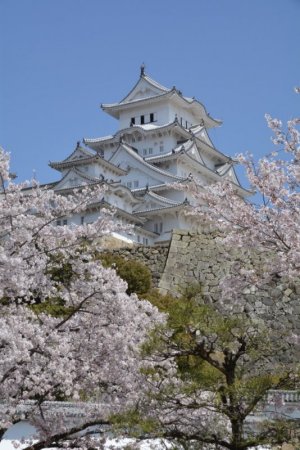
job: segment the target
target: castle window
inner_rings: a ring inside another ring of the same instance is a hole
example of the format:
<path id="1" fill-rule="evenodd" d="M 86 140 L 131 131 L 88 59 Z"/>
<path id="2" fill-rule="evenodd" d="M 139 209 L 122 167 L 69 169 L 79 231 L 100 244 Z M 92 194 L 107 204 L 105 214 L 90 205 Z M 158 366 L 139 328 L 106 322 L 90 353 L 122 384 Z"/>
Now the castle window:
<path id="1" fill-rule="evenodd" d="M 134 188 L 138 188 L 139 184 L 139 182 L 140 181 L 136 180 L 132 183 L 134 184 Z"/>
<path id="2" fill-rule="evenodd" d="M 83 216 L 81 216 L 81 225 L 83 225 L 85 220 L 85 217 Z"/>
<path id="3" fill-rule="evenodd" d="M 143 155 L 147 155 L 147 149 L 143 149 Z"/>
<path id="4" fill-rule="evenodd" d="M 159 223 L 155 223 L 154 225 L 154 229 L 155 233 L 162 233 L 163 229 L 163 223 L 161 222 Z"/>
<path id="5" fill-rule="evenodd" d="M 159 147 L 160 152 L 163 152 L 164 148 L 163 144 L 162 143 Z"/>
<path id="6" fill-rule="evenodd" d="M 144 245 L 148 245 L 148 238 L 143 237 L 143 243 Z"/>
<path id="7" fill-rule="evenodd" d="M 152 154 L 153 152 L 153 148 L 149 148 L 149 154 Z"/>
<path id="8" fill-rule="evenodd" d="M 56 223 L 57 226 L 61 226 L 61 220 L 57 220 Z"/>
<path id="9" fill-rule="evenodd" d="M 127 187 L 131 189 L 132 187 L 132 182 L 130 181 L 128 182 L 127 183 Z"/>
<path id="10" fill-rule="evenodd" d="M 68 222 L 67 219 L 64 219 L 63 221 L 63 225 L 67 225 Z"/>
<path id="11" fill-rule="evenodd" d="M 154 113 L 150 113 L 150 122 L 154 122 Z"/>
<path id="12" fill-rule="evenodd" d="M 137 242 L 140 243 L 140 235 L 137 235 Z"/>
<path id="13" fill-rule="evenodd" d="M 140 118 L 140 124 L 144 124 L 145 123 L 145 119 L 144 115 L 141 115 Z"/>
<path id="14" fill-rule="evenodd" d="M 135 124 L 135 117 L 132 117 L 130 121 L 130 124 L 131 126 Z"/>

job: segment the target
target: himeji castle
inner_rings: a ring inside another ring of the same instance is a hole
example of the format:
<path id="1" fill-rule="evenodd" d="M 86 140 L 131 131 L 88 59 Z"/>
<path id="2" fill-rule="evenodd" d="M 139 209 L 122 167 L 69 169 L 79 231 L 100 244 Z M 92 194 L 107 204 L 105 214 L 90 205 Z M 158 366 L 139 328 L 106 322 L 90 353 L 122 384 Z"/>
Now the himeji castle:
<path id="1" fill-rule="evenodd" d="M 193 178 L 204 185 L 228 179 L 234 184 L 240 195 L 245 196 L 247 192 L 240 184 L 235 173 L 233 160 L 215 148 L 208 134 L 209 129 L 218 126 L 222 123 L 210 117 L 205 108 L 198 100 L 184 96 L 176 87 L 166 88 L 148 76 L 142 65 L 139 79 L 127 95 L 117 103 L 100 105 L 103 111 L 118 120 L 119 126 L 115 134 L 96 138 L 84 138 L 82 143 L 78 142 L 74 151 L 64 160 L 57 162 L 50 162 L 50 166 L 61 173 L 61 180 L 50 185 L 58 194 L 65 194 L 83 185 L 103 184 L 107 188 L 98 206 L 87 210 L 85 216 L 66 218 L 58 221 L 58 225 L 91 223 L 101 212 L 101 207 L 114 206 L 116 220 L 133 226 L 131 233 L 124 233 L 123 238 L 146 245 L 150 245 L 169 240 L 173 228 L 194 229 L 200 225 L 185 214 L 186 208 L 192 208 L 192 200 L 184 188 Z M 182 184 L 183 190 L 175 189 L 172 184 Z"/>

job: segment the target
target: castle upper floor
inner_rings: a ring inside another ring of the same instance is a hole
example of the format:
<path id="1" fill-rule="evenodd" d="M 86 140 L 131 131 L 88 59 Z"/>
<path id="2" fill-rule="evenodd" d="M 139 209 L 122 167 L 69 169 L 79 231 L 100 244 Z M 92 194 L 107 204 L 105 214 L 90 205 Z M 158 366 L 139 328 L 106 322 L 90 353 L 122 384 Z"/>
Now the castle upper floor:
<path id="1" fill-rule="evenodd" d="M 206 128 L 210 128 L 218 126 L 222 123 L 210 117 L 203 104 L 194 98 L 186 97 L 174 86 L 171 88 L 167 88 L 158 83 L 145 74 L 144 68 L 142 66 L 139 80 L 130 91 L 120 102 L 111 104 L 102 104 L 101 106 L 104 111 L 119 121 L 119 129 L 125 129 L 134 125 L 162 126 L 173 122 L 176 118 L 180 125 L 187 129 L 199 124 Z"/>

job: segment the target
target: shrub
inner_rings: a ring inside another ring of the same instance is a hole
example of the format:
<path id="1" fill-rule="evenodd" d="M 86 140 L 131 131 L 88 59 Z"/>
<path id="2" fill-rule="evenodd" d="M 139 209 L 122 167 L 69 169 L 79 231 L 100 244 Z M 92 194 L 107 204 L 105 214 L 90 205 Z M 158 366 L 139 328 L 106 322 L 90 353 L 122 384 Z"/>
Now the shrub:
<path id="1" fill-rule="evenodd" d="M 138 261 L 132 260 L 127 260 L 119 256 L 116 256 L 112 254 L 100 254 L 99 257 L 105 267 L 114 267 L 117 273 L 123 280 L 127 282 L 128 286 L 127 291 L 128 294 L 135 293 L 139 295 L 148 292 L 151 287 L 151 272 L 145 265 Z"/>

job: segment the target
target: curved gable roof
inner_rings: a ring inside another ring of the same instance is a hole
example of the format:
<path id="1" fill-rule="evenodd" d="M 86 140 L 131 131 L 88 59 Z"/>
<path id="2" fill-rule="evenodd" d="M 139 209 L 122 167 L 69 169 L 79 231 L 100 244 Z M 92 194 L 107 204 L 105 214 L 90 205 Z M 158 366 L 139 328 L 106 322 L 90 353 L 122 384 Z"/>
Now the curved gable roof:
<path id="1" fill-rule="evenodd" d="M 120 144 L 117 149 L 112 156 L 109 161 L 115 160 L 118 154 L 122 151 L 124 151 L 138 162 L 143 166 L 144 166 L 145 170 L 149 170 L 153 173 L 159 174 L 161 177 L 162 175 L 165 180 L 165 178 L 169 180 L 175 181 L 176 180 L 182 180 L 183 178 L 184 177 L 177 176 L 170 173 L 157 167 L 152 165 L 145 161 L 145 159 L 138 154 L 132 147 L 125 143 L 120 143 Z"/>
<path id="2" fill-rule="evenodd" d="M 151 78 L 143 72 L 144 73 L 141 73 L 140 77 L 136 83 L 126 96 L 118 103 L 121 104 L 129 101 L 136 96 L 136 94 L 143 90 L 146 92 L 148 87 L 148 93 L 152 91 L 154 95 L 152 96 L 155 96 L 170 91 L 170 89 L 162 85 Z M 146 97 L 146 98 L 150 97 L 149 95 L 144 97 Z"/>

